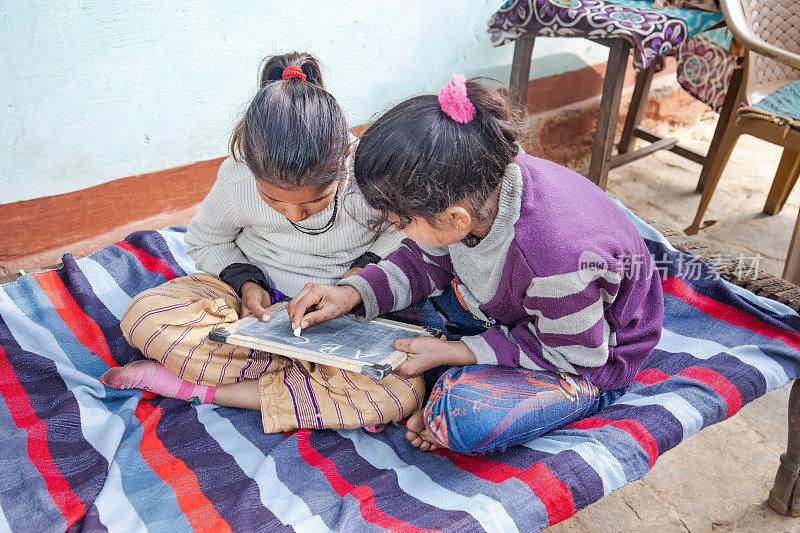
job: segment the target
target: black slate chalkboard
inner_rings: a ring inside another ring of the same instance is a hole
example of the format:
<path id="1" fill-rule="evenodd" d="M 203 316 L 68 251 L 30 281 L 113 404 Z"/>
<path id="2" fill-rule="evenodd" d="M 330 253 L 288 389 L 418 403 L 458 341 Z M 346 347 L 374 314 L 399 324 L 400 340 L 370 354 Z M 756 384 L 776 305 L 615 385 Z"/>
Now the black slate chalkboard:
<path id="1" fill-rule="evenodd" d="M 266 323 L 252 316 L 225 327 L 214 330 L 209 336 L 210 340 L 237 345 L 338 367 L 375 377 L 384 377 L 405 360 L 406 354 L 395 350 L 392 345 L 395 339 L 413 337 L 429 334 L 424 328 L 387 320 L 363 321 L 347 317 L 341 317 L 320 323 L 304 329 L 300 337 L 294 335 L 283 301 L 269 308 L 270 320 Z"/>

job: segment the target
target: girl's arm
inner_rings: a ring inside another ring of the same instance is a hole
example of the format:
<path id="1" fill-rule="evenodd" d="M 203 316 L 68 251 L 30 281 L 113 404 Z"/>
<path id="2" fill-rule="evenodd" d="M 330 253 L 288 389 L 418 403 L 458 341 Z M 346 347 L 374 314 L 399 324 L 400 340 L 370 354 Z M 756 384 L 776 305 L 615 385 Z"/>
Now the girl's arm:
<path id="1" fill-rule="evenodd" d="M 590 369 L 599 368 L 607 362 L 609 355 L 609 346 L 615 343 L 605 316 L 605 306 L 613 303 L 619 288 L 620 275 L 612 271 L 606 271 L 598 277 L 587 282 L 582 280 L 579 272 L 532 279 L 523 298 L 523 304 L 528 316 L 514 324 L 493 326 L 480 335 L 468 336 L 461 339 L 475 354 L 479 364 L 489 364 L 559 371 L 585 375 L 584 368 Z"/>
<path id="2" fill-rule="evenodd" d="M 366 267 L 357 274 L 341 280 L 338 284 L 352 286 L 360 293 L 364 308 L 357 313 L 371 319 L 392 311 L 403 309 L 428 297 L 442 294 L 454 278 L 451 260 L 446 248 L 423 247 L 409 239 L 405 239 L 400 248 L 378 263 Z"/>
<path id="3" fill-rule="evenodd" d="M 235 203 L 236 186 L 229 172 L 232 163 L 227 160 L 221 165 L 216 182 L 200 206 L 199 210 L 191 220 L 185 237 L 187 252 L 196 262 L 197 268 L 218 276 L 226 268 L 235 264 L 245 264 L 249 261 L 234 242 L 243 227 Z"/>

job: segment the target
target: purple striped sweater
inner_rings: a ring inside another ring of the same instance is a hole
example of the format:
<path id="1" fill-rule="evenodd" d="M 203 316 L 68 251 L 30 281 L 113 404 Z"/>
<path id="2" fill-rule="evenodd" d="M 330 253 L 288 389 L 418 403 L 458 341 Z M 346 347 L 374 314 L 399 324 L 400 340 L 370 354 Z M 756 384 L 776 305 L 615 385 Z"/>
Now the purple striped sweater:
<path id="1" fill-rule="evenodd" d="M 641 365 L 660 338 L 664 304 L 660 278 L 649 251 L 632 223 L 607 195 L 583 176 L 549 161 L 522 154 L 505 171 L 498 215 L 488 235 L 477 246 L 469 247 L 461 242 L 440 249 L 405 240 L 402 247 L 382 261 L 339 283 L 353 285 L 362 295 L 365 316 L 373 318 L 443 292 L 453 283 L 464 305 L 476 318 L 495 324 L 483 334 L 461 338 L 475 354 L 479 363 L 560 371 L 589 376 L 595 385 L 609 390 L 631 384 Z"/>

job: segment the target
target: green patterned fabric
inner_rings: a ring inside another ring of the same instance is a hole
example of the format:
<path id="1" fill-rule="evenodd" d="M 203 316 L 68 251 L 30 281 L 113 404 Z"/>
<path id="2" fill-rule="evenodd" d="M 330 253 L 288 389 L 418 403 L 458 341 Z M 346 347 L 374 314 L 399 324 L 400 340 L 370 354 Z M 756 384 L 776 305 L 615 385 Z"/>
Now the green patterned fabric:
<path id="1" fill-rule="evenodd" d="M 800 121 L 800 79 L 797 80 L 782 87 L 753 105 L 772 114 L 788 117 L 796 121 Z"/>
<path id="2" fill-rule="evenodd" d="M 665 8 L 656 10 L 663 13 L 668 16 L 682 20 L 686 23 L 689 37 L 709 29 L 723 20 L 722 13 L 697 9 L 675 8 Z M 610 0 L 611 3 L 623 5 L 638 9 L 655 10 L 652 0 Z"/>

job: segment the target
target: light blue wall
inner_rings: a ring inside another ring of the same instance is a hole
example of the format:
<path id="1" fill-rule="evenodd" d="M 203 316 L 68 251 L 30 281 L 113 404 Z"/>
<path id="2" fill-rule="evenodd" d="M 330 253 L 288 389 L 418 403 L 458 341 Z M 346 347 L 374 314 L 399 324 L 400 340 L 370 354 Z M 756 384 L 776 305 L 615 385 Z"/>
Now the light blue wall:
<path id="1" fill-rule="evenodd" d="M 74 191 L 119 178 L 164 169 L 224 155 L 230 130 L 255 88 L 259 63 L 265 55 L 297 49 L 314 53 L 322 63 L 327 86 L 344 108 L 351 126 L 368 122 L 389 106 L 409 96 L 437 90 L 454 72 L 495 77 L 507 83 L 514 45 L 492 48 L 486 29 L 487 20 L 503 0 L 463 0 L 384 2 L 344 0 L 334 1 L 281 2 L 268 0 L 194 0 L 187 2 L 156 0 L 102 0 L 74 2 L 0 0 L 0 96 L 3 114 L 0 123 L 0 204 Z M 531 78 L 558 73 L 605 61 L 606 50 L 579 39 L 538 40 Z"/>

